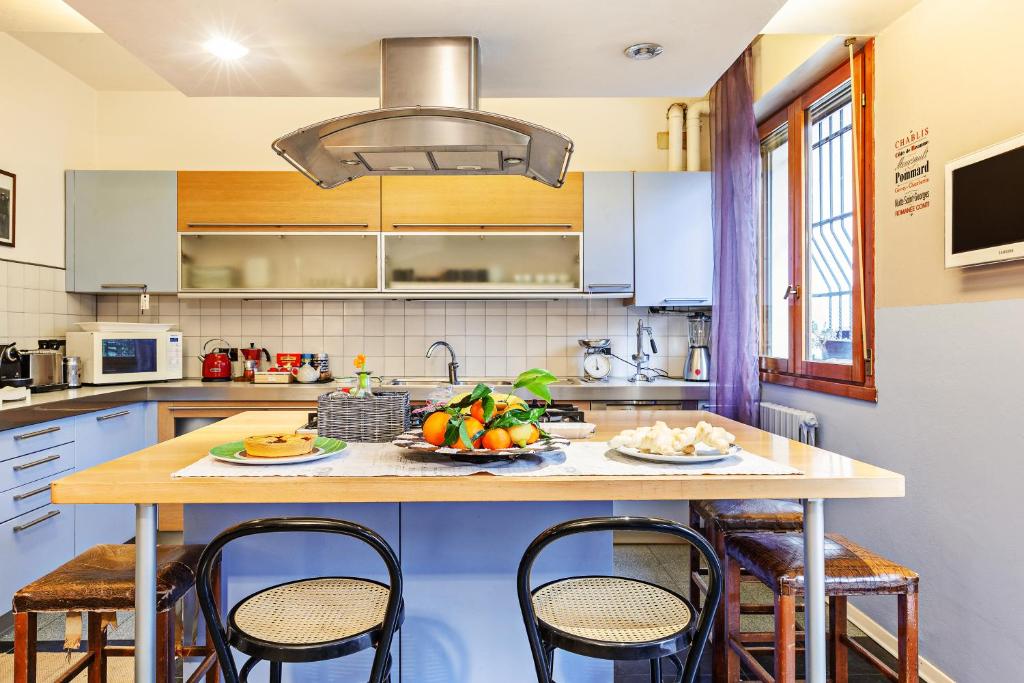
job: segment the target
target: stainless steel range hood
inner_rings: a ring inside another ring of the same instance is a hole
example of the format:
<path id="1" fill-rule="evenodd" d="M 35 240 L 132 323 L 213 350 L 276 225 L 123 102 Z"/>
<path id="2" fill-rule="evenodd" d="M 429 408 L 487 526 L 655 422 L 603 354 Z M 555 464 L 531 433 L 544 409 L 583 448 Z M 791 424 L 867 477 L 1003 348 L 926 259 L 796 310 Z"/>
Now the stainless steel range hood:
<path id="1" fill-rule="evenodd" d="M 568 137 L 533 123 L 478 110 L 479 44 L 475 37 L 445 37 L 441 38 L 389 38 L 381 40 L 381 108 L 342 116 L 308 126 L 273 141 L 272 149 L 325 190 L 366 175 L 522 175 L 554 187 L 562 187 L 574 144 Z"/>

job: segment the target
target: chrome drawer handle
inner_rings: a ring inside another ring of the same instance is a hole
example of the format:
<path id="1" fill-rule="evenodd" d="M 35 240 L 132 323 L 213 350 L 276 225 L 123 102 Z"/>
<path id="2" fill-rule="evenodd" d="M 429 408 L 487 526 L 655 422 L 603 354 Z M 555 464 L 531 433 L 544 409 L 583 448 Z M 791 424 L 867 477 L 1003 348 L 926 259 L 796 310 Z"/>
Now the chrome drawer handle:
<path id="1" fill-rule="evenodd" d="M 145 283 L 103 283 L 99 286 L 103 289 L 134 289 L 145 290 L 149 288 Z"/>
<path id="2" fill-rule="evenodd" d="M 51 426 L 37 431 L 14 435 L 14 440 L 24 440 L 60 431 L 61 427 L 59 426 Z"/>
<path id="3" fill-rule="evenodd" d="M 32 462 L 17 465 L 13 467 L 14 472 L 21 471 L 57 460 L 59 460 L 61 456 L 58 454 L 53 454 Z"/>
<path id="4" fill-rule="evenodd" d="M 663 301 L 666 303 L 678 302 L 683 303 L 702 303 L 708 300 L 705 298 L 665 298 Z"/>
<path id="5" fill-rule="evenodd" d="M 30 498 L 50 490 L 50 485 L 48 484 L 37 489 L 13 496 L 13 500 L 17 502 Z"/>
<path id="6" fill-rule="evenodd" d="M 60 514 L 60 510 L 53 510 L 36 519 L 22 525 L 14 526 L 12 531 L 15 533 L 21 532 L 55 517 Z"/>
<path id="7" fill-rule="evenodd" d="M 130 410 L 124 410 L 119 412 L 98 416 L 96 418 L 97 421 L 103 421 L 112 419 L 132 414 Z"/>
<path id="8" fill-rule="evenodd" d="M 628 284 L 588 284 L 586 289 L 627 289 L 632 286 Z"/>
<path id="9" fill-rule="evenodd" d="M 567 223 L 396 223 L 392 224 L 393 229 L 414 228 L 476 228 L 480 229 L 495 228 L 554 228 L 571 229 L 574 225 Z"/>

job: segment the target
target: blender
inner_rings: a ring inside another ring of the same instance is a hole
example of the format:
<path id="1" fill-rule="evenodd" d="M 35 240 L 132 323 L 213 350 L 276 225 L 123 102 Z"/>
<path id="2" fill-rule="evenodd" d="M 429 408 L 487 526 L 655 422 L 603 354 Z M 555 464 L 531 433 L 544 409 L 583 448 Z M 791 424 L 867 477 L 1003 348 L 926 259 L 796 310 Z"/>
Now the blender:
<path id="1" fill-rule="evenodd" d="M 709 381 L 710 359 L 709 347 L 711 330 L 711 317 L 704 313 L 697 313 L 689 316 L 689 336 L 690 344 L 685 367 L 684 379 L 690 381 Z"/>

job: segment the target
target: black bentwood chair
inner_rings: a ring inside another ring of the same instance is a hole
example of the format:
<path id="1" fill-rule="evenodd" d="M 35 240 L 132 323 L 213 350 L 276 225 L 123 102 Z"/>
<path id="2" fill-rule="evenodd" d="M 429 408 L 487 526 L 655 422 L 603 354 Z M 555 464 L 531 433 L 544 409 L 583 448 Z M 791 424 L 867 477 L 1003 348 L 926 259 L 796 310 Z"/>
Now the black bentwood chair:
<path id="1" fill-rule="evenodd" d="M 677 667 L 676 683 L 693 683 L 697 678 L 700 661 L 710 633 L 723 588 L 722 569 L 714 550 L 701 535 L 688 527 L 669 520 L 638 517 L 605 517 L 574 520 L 551 527 L 535 539 L 525 552 L 518 571 L 518 595 L 539 683 L 553 683 L 554 651 L 560 649 L 586 656 L 609 660 L 650 660 L 652 682 L 661 683 L 661 660 L 666 657 Z M 661 533 L 680 537 L 696 548 L 709 567 L 707 595 L 704 608 L 695 623 L 696 607 L 676 592 L 645 581 L 615 576 L 587 576 L 559 579 L 530 590 L 530 577 L 535 560 L 544 548 L 556 540 L 575 534 L 608 531 L 636 531 Z M 684 651 L 686 655 L 685 666 L 678 655 Z"/>
<path id="2" fill-rule="evenodd" d="M 376 651 L 368 683 L 389 683 L 391 665 L 390 646 L 403 618 L 402 577 L 398 558 L 386 541 L 374 531 L 354 523 L 326 518 L 280 518 L 252 520 L 226 530 L 211 541 L 200 557 L 196 589 L 210 639 L 214 644 L 226 683 L 244 683 L 254 666 L 262 660 L 270 662 L 270 683 L 280 683 L 283 663 L 315 662 L 342 657 L 373 647 Z M 306 532 L 338 534 L 359 540 L 374 548 L 388 569 L 390 585 L 353 577 L 321 577 L 288 582 L 257 591 L 231 608 L 225 628 L 214 602 L 214 569 L 224 545 L 243 537 L 278 532 Z M 232 647 L 249 656 L 239 674 L 230 651 Z"/>

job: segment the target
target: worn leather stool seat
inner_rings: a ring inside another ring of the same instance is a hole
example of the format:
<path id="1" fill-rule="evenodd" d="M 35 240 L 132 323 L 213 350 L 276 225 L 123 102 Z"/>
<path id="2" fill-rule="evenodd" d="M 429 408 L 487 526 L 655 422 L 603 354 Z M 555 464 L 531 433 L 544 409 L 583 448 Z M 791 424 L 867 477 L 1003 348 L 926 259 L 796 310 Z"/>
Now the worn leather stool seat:
<path id="1" fill-rule="evenodd" d="M 694 512 L 704 519 L 718 524 L 719 528 L 726 532 L 741 531 L 801 531 L 803 527 L 803 513 L 801 504 L 794 501 L 774 499 L 745 499 L 741 500 L 706 500 L 692 501 L 690 504 Z"/>
<path id="2" fill-rule="evenodd" d="M 135 545 L 123 544 L 94 546 L 51 572 L 16 592 L 13 598 L 14 612 L 102 612 L 135 609 Z M 168 610 L 194 586 L 199 557 L 204 546 L 196 545 L 179 546 L 159 546 L 157 552 L 157 611 Z"/>
<path id="3" fill-rule="evenodd" d="M 825 587 L 827 595 L 845 595 L 899 593 L 916 590 L 918 575 L 911 570 L 885 558 L 837 534 L 827 534 L 825 542 Z M 802 534 L 792 533 L 771 534 L 757 533 L 740 533 L 727 536 L 725 542 L 728 556 L 775 592 L 785 594 L 801 594 L 804 589 L 804 542 Z"/>

